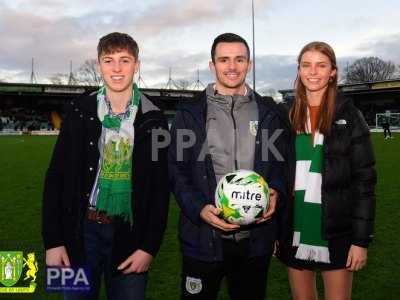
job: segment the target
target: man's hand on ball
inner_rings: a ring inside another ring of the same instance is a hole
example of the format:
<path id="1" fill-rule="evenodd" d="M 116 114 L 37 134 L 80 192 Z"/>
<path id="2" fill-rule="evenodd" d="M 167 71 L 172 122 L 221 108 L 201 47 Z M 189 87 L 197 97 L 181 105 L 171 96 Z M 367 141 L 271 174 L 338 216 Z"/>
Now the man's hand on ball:
<path id="1" fill-rule="evenodd" d="M 275 213 L 276 207 L 278 200 L 278 192 L 275 190 L 271 188 L 270 187 L 269 203 L 268 208 L 266 212 L 265 211 L 263 215 L 256 223 L 258 224 L 266 221 L 271 218 L 274 213 Z"/>
<path id="2" fill-rule="evenodd" d="M 240 226 L 235 224 L 232 224 L 228 223 L 219 217 L 220 212 L 221 214 L 221 209 L 214 206 L 210 204 L 206 205 L 200 212 L 200 217 L 206 222 L 211 225 L 226 232 L 236 230 L 240 228 Z"/>

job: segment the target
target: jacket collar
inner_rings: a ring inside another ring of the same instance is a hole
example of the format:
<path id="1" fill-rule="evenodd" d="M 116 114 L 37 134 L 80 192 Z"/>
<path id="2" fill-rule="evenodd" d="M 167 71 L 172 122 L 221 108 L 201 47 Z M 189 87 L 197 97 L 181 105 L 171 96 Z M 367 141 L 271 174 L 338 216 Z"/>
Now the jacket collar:
<path id="1" fill-rule="evenodd" d="M 352 102 L 351 98 L 345 96 L 343 93 L 339 92 L 338 93 L 335 100 L 335 116 L 334 118 L 338 117 L 336 116 L 343 113 L 347 106 L 352 104 Z M 294 100 L 289 103 L 285 104 L 287 112 L 288 115 L 289 111 L 293 105 L 294 104 Z"/>
<path id="2" fill-rule="evenodd" d="M 185 110 L 191 113 L 193 117 L 199 125 L 205 124 L 207 109 L 207 93 L 204 89 L 195 99 L 191 100 L 187 100 L 181 103 L 181 109 Z M 271 97 L 262 98 L 259 94 L 255 92 L 250 95 L 250 97 L 253 97 L 257 104 L 259 111 L 259 120 L 262 121 L 267 115 L 271 113 L 275 114 L 277 112 L 275 103 Z"/>
<path id="3" fill-rule="evenodd" d="M 200 127 L 198 128 L 202 128 L 205 123 L 206 118 L 207 104 L 207 99 L 206 90 L 204 90 L 199 94 L 192 100 L 187 100 L 183 102 L 180 103 L 180 108 L 189 112 L 195 120 L 199 125 Z"/>
<path id="4" fill-rule="evenodd" d="M 261 123 L 263 119 L 268 115 L 275 115 L 277 112 L 277 108 L 276 110 L 277 105 L 271 97 L 266 97 L 262 98 L 259 94 L 255 93 L 254 92 L 255 98 L 255 100 L 257 103 L 259 111 L 259 120 Z"/>
<path id="5" fill-rule="evenodd" d="M 76 100 L 74 100 L 74 105 L 80 110 L 87 113 L 91 116 L 96 116 L 97 118 L 97 91 L 96 91 L 86 95 L 84 95 Z M 139 117 L 139 120 L 142 114 L 142 110 L 141 101 L 139 104 L 137 115 L 135 121 L 136 124 Z"/>
<path id="6" fill-rule="evenodd" d="M 246 91 L 245 95 L 223 95 L 219 94 L 217 90 L 215 89 L 215 85 L 214 83 L 210 83 L 206 88 L 206 90 L 207 100 L 227 109 L 231 109 L 233 102 L 235 105 L 235 107 L 239 107 L 243 104 L 251 101 L 252 99 L 251 95 L 253 93 L 251 89 L 247 84 L 245 90 Z"/>

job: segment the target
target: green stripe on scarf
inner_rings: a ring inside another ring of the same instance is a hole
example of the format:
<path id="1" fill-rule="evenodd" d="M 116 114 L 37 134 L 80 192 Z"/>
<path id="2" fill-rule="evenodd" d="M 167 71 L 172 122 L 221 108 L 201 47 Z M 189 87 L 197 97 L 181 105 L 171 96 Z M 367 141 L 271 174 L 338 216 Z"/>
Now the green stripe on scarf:
<path id="1" fill-rule="evenodd" d="M 323 145 L 318 145 L 317 143 L 313 149 L 312 156 L 312 160 L 310 168 L 310 172 L 312 172 L 321 174 L 322 169 L 323 153 Z"/>
<path id="2" fill-rule="evenodd" d="M 296 137 L 296 161 L 298 161 L 303 160 L 308 161 L 312 159 L 313 148 L 313 144 L 311 140 L 311 135 L 307 134 L 298 134 Z"/>
<path id="3" fill-rule="evenodd" d="M 131 224 L 133 223 L 132 200 L 132 184 L 131 180 L 132 172 L 132 155 L 134 139 L 134 122 L 140 100 L 140 93 L 136 84 L 133 84 L 132 98 L 125 118 L 109 114 L 109 108 L 106 102 L 106 90 L 103 86 L 98 93 L 98 116 L 105 130 L 105 136 L 102 160 L 100 164 L 99 183 L 99 191 L 96 203 L 96 210 L 105 213 L 111 217 L 119 217 Z"/>
<path id="4" fill-rule="evenodd" d="M 313 145 L 312 135 L 305 133 L 298 134 L 296 137 L 296 171 L 295 194 L 294 217 L 294 227 L 293 246 L 298 247 L 296 254 L 296 258 L 304 260 L 310 260 L 328 263 L 330 262 L 329 255 L 328 242 L 322 239 L 321 224 L 321 184 L 322 178 L 321 174 L 323 158 L 323 135 L 316 131 L 314 140 L 322 142 L 319 144 Z"/>

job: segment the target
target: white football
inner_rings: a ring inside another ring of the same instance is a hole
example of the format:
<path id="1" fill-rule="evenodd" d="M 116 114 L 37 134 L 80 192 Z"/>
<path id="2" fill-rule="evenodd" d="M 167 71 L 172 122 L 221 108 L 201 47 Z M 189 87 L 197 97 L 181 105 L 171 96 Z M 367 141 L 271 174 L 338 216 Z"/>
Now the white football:
<path id="1" fill-rule="evenodd" d="M 262 217 L 263 213 L 267 210 L 269 203 L 269 189 L 268 185 L 262 176 L 253 171 L 247 170 L 237 170 L 222 177 L 218 183 L 215 195 L 215 206 L 222 209 L 222 217 L 228 222 L 233 224 L 246 225 L 253 223 Z"/>

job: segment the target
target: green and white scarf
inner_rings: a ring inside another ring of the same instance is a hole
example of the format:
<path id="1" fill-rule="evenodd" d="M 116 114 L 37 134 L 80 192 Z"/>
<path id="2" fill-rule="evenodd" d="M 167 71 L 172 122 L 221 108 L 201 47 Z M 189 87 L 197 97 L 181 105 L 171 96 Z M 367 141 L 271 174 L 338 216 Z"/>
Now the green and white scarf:
<path id="1" fill-rule="evenodd" d="M 328 245 L 327 241 L 322 239 L 321 224 L 321 188 L 322 178 L 321 173 L 323 158 L 323 147 L 324 135 L 316 131 L 314 135 L 314 141 L 312 135 L 308 133 L 299 133 L 296 137 L 296 164 L 295 187 L 294 227 L 293 246 L 298 247 L 295 257 L 298 259 L 319 262 L 329 263 L 330 261 Z"/>
<path id="2" fill-rule="evenodd" d="M 102 159 L 100 163 L 99 181 L 99 191 L 96 203 L 96 210 L 102 212 L 111 217 L 119 217 L 132 224 L 133 220 L 131 195 L 132 187 L 131 179 L 132 173 L 132 155 L 134 140 L 134 121 L 137 113 L 140 100 L 140 91 L 134 82 L 131 102 L 124 117 L 112 115 L 110 115 L 110 108 L 106 99 L 106 91 L 105 87 L 101 87 L 97 95 L 97 106 L 98 117 L 105 129 Z"/>

